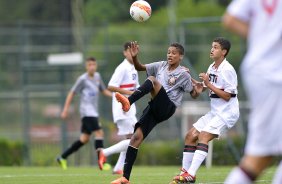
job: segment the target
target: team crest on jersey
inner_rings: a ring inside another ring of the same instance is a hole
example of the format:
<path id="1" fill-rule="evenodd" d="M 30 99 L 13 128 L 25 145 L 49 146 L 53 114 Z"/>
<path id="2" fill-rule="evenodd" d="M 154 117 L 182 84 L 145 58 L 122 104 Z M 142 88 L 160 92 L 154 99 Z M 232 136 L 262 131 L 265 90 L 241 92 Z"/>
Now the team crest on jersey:
<path id="1" fill-rule="evenodd" d="M 174 76 L 170 76 L 169 81 L 168 79 L 168 84 L 171 86 L 175 85 L 176 81 L 177 78 Z"/>
<path id="2" fill-rule="evenodd" d="M 138 75 L 134 73 L 133 75 L 132 73 L 132 80 L 136 80 L 137 76 Z"/>

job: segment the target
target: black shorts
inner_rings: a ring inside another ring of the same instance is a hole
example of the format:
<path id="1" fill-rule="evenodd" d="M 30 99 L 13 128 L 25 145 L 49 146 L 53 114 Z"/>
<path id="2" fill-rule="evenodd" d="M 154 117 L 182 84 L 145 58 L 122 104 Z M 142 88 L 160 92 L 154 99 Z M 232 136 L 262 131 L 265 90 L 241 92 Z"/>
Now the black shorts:
<path id="1" fill-rule="evenodd" d="M 102 128 L 99 122 L 99 121 L 98 117 L 83 117 L 81 121 L 82 121 L 81 132 L 84 133 L 88 134 L 90 135 L 93 131 L 100 130 Z"/>
<path id="2" fill-rule="evenodd" d="M 162 122 L 170 118 L 174 113 L 176 109 L 176 107 L 174 103 L 170 100 L 164 88 L 162 87 L 157 95 L 150 101 L 148 105 L 143 112 L 143 113 L 139 120 L 136 124 L 135 126 L 135 130 L 139 127 L 140 127 L 143 133 L 144 140 L 145 138 L 157 124 Z"/>

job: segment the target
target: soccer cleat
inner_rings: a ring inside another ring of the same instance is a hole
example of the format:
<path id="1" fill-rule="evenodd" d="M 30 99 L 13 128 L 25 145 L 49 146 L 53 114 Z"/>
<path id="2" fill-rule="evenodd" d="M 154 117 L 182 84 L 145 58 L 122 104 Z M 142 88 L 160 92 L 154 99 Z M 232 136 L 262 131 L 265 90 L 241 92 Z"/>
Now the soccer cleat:
<path id="1" fill-rule="evenodd" d="M 111 184 L 130 184 L 130 183 L 125 177 L 121 177 L 111 182 Z"/>
<path id="2" fill-rule="evenodd" d="M 181 174 L 178 175 L 174 177 L 172 182 L 170 184 L 186 183 L 195 183 L 196 179 L 196 176 L 193 176 L 188 173 L 183 167 L 181 170 Z"/>
<path id="3" fill-rule="evenodd" d="M 118 175 L 123 175 L 123 170 L 116 170 L 118 171 L 113 171 L 113 173 L 111 174 Z"/>
<path id="4" fill-rule="evenodd" d="M 128 98 L 117 92 L 116 91 L 115 96 L 118 102 L 119 102 L 123 105 L 122 106 L 123 111 L 128 112 L 130 108 L 130 103 L 128 99 Z"/>
<path id="5" fill-rule="evenodd" d="M 106 162 L 106 156 L 104 154 L 102 149 L 98 151 L 98 165 L 100 170 L 103 170 L 104 163 Z"/>
<path id="6" fill-rule="evenodd" d="M 59 157 L 56 159 L 59 164 L 60 164 L 63 170 L 66 170 L 67 168 L 67 160 L 60 157 Z"/>

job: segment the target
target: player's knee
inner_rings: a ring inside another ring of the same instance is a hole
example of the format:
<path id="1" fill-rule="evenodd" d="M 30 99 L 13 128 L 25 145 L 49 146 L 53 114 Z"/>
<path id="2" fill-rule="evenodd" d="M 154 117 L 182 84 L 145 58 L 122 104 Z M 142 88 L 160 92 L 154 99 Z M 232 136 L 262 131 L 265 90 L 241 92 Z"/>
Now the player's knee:
<path id="1" fill-rule="evenodd" d="M 143 139 L 143 135 L 141 131 L 135 131 L 135 132 L 132 136 L 131 138 L 130 145 L 137 147 L 142 143 Z"/>
<path id="2" fill-rule="evenodd" d="M 89 137 L 85 136 L 81 136 L 80 139 L 80 141 L 84 144 L 85 144 L 89 141 Z"/>
<path id="3" fill-rule="evenodd" d="M 104 133 L 102 129 L 98 130 L 94 132 L 95 137 L 104 137 Z"/>
<path id="4" fill-rule="evenodd" d="M 140 142 L 142 140 L 142 136 L 139 134 L 134 134 L 131 138 L 132 142 L 137 143 L 135 142 Z"/>
<path id="5" fill-rule="evenodd" d="M 148 76 L 150 77 L 146 78 L 153 82 L 154 81 L 157 79 L 153 76 Z"/>
<path id="6" fill-rule="evenodd" d="M 208 142 L 212 140 L 218 136 L 207 132 L 202 131 L 199 135 L 198 138 L 199 142 L 202 143 L 208 144 Z"/>
<path id="7" fill-rule="evenodd" d="M 185 142 L 189 143 L 193 143 L 197 141 L 198 140 L 198 136 L 199 134 L 196 130 L 192 129 L 191 130 L 190 129 L 186 135 L 185 140 Z"/>
<path id="8" fill-rule="evenodd" d="M 158 82 L 156 78 L 153 76 L 149 76 L 147 79 L 151 81 L 154 86 L 157 82 Z"/>

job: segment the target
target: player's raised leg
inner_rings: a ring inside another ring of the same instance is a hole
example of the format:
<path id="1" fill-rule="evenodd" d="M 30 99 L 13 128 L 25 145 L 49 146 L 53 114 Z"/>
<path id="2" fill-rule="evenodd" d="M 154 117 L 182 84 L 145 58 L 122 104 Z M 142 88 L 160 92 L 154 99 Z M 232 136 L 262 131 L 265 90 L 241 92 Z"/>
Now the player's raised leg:
<path id="1" fill-rule="evenodd" d="M 123 110 L 126 112 L 130 109 L 130 105 L 137 101 L 145 95 L 151 92 L 151 93 L 154 98 L 159 91 L 161 87 L 161 84 L 157 81 L 155 77 L 151 76 L 149 76 L 145 81 L 139 88 L 135 90 L 133 94 L 128 97 L 128 98 L 124 96 L 119 93 L 116 93 L 116 98 L 122 105 Z"/>
<path id="2" fill-rule="evenodd" d="M 106 158 L 111 155 L 114 154 L 124 152 L 126 151 L 130 141 L 130 139 L 125 139 L 127 140 L 123 140 L 116 144 L 111 146 L 112 147 L 109 147 L 105 149 L 101 149 L 99 152 L 99 162 L 98 160 L 99 166 L 100 164 L 102 168 L 103 166 L 101 165 L 106 162 Z M 122 169 L 117 169 L 120 170 Z"/>

